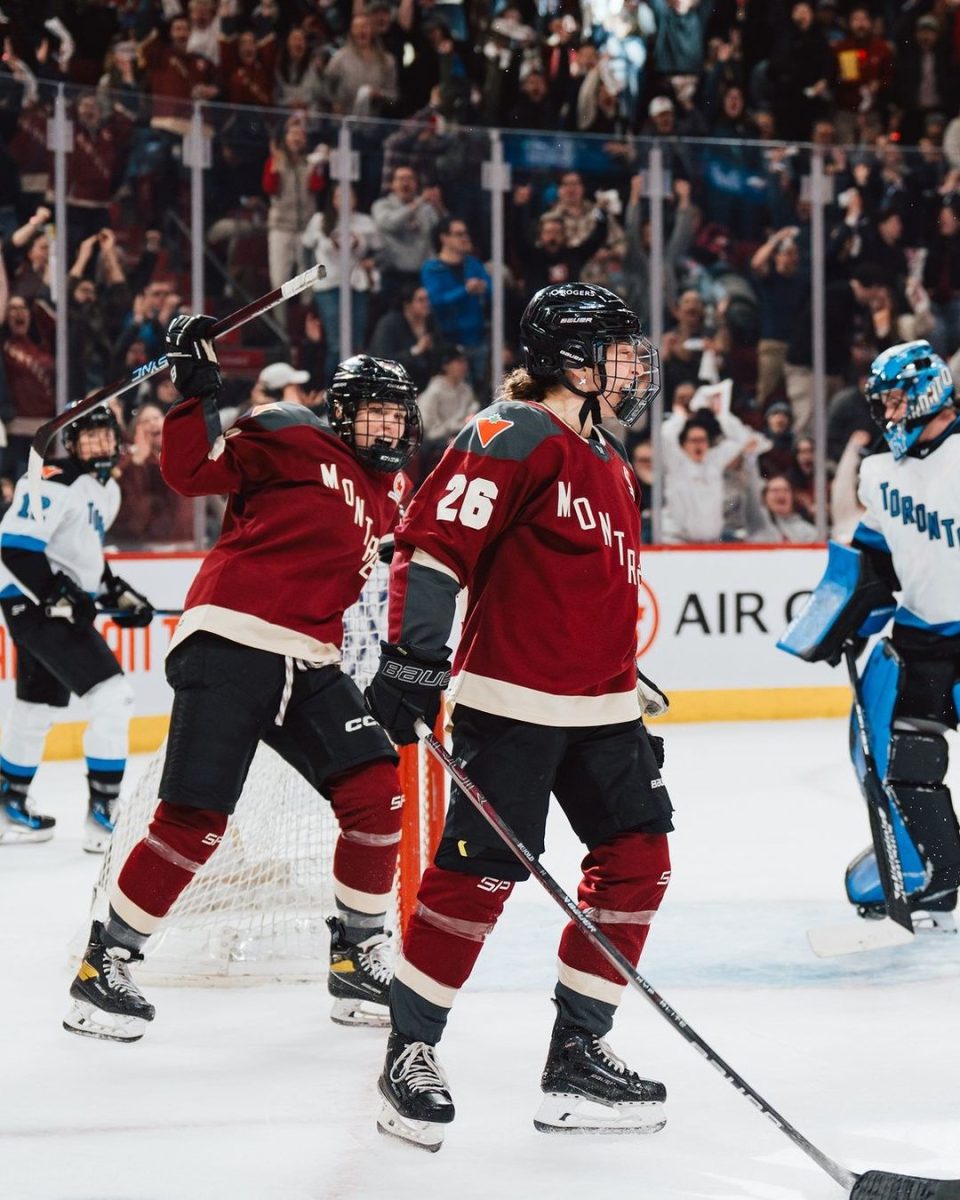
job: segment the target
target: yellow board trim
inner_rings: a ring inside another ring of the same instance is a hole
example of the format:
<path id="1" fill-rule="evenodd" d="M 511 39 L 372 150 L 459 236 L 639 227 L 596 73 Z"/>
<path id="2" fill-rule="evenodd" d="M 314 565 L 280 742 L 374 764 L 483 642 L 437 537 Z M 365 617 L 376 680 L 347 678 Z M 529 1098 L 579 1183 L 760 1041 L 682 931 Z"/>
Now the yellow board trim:
<path id="1" fill-rule="evenodd" d="M 77 759 L 83 757 L 82 737 L 86 727 L 86 721 L 55 724 L 47 737 L 44 754 L 44 759 Z M 132 718 L 130 724 L 130 753 L 151 753 L 161 745 L 166 735 L 169 723 L 169 715 L 155 716 L 141 716 Z"/>
<path id="2" fill-rule="evenodd" d="M 656 719 L 657 724 L 716 721 L 802 719 L 847 716 L 852 701 L 847 687 L 822 687 L 817 688 L 770 688 L 681 691 L 670 691 L 670 708 L 667 715 Z M 44 756 L 48 759 L 75 759 L 83 757 L 82 738 L 86 722 L 69 722 L 54 725 L 48 736 Z M 167 733 L 170 718 L 166 715 L 133 717 L 130 724 L 130 753 L 151 753 L 160 746 Z M 461 855 L 466 853 L 465 845 L 460 848 Z"/>
<path id="3" fill-rule="evenodd" d="M 657 724 L 665 723 L 748 720 L 776 720 L 837 717 L 849 715 L 851 704 L 850 688 L 839 686 L 811 688 L 767 688 L 682 691 L 668 690 L 670 708 L 666 715 L 655 720 Z"/>

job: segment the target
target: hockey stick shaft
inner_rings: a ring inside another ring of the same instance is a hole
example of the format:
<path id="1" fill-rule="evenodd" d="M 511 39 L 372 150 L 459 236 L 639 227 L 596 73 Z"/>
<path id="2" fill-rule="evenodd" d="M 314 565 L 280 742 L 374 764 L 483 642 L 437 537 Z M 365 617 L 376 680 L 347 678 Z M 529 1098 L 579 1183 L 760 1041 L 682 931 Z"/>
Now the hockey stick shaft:
<path id="1" fill-rule="evenodd" d="M 892 819 L 896 802 L 881 779 L 871 748 L 869 730 L 855 654 L 851 647 L 844 647 L 844 657 L 849 675 L 853 699 L 853 716 L 864 765 L 864 772 L 861 787 L 867 806 L 871 831 L 887 916 L 899 925 L 913 934 L 913 925 L 904 881 L 903 870 Z"/>
<path id="2" fill-rule="evenodd" d="M 106 404 L 166 370 L 168 366 L 166 356 L 161 356 L 136 368 L 130 375 L 96 391 L 41 426 L 33 437 L 28 462 L 28 489 L 31 511 L 40 512 L 39 498 L 44 459 L 53 440 L 63 429 L 98 406 Z M 260 316 L 284 301 L 301 293 L 325 275 L 325 268 L 319 263 L 217 322 L 209 335 L 215 338 L 228 334 Z"/>
<path id="3" fill-rule="evenodd" d="M 127 609 L 111 608 L 109 609 L 98 609 L 98 615 L 110 618 L 114 618 L 122 616 L 129 616 L 131 610 Z M 183 609 L 153 609 L 153 617 L 178 617 L 182 616 Z"/>
<path id="4" fill-rule="evenodd" d="M 636 990 L 736 1089 L 837 1183 L 849 1191 L 857 1183 L 858 1176 L 837 1163 L 810 1142 L 700 1037 L 636 969 L 562 888 L 491 806 L 488 800 L 422 720 L 415 724 L 418 736 L 467 798 L 493 828 L 514 855 L 529 871 L 590 942 L 632 987 Z"/>

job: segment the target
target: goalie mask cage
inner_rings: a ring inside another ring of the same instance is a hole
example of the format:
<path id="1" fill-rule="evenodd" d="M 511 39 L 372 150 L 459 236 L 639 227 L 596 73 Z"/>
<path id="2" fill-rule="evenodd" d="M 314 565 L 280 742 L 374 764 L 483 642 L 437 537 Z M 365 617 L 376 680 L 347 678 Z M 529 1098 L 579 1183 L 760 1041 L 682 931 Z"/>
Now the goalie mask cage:
<path id="1" fill-rule="evenodd" d="M 177 900 L 157 934 L 150 938 L 137 973 L 140 981 L 181 984 L 215 984 L 326 978 L 329 960 L 329 934 L 324 919 L 335 911 L 331 868 L 338 829 L 330 804 L 275 752 L 263 744 L 257 750 L 241 796 L 220 846 Z M 445 785 L 442 769 L 418 745 L 401 748 L 400 776 L 404 796 L 403 823 L 395 892 L 395 909 L 387 923 L 401 930 L 413 908 L 420 877 L 438 840 L 444 819 Z M 132 847 L 144 837 L 157 804 L 164 749 L 161 745 L 121 807 L 94 892 L 93 917 L 106 918 L 110 892 Z M 363 688 L 374 674 L 379 658 L 379 642 L 386 629 L 388 568 L 378 563 L 357 604 L 344 615 L 343 669 Z"/>

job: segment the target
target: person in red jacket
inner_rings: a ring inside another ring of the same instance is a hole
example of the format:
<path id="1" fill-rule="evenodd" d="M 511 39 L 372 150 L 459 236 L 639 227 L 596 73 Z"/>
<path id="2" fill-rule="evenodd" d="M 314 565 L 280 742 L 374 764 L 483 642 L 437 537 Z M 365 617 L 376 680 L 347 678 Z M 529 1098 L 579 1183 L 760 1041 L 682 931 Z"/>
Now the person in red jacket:
<path id="1" fill-rule="evenodd" d="M 543 287 L 531 300 L 521 321 L 522 368 L 507 376 L 501 398 L 468 423 L 419 490 L 397 532 L 390 591 L 389 639 L 366 697 L 371 712 L 401 745 L 416 740 L 415 719 L 434 722 L 449 669 L 447 642 L 458 592 L 467 588 L 466 612 L 453 668 L 453 751 L 501 817 L 533 853 L 541 854 L 551 792 L 586 848 L 579 902 L 623 954 L 636 964 L 669 879 L 670 801 L 659 772 L 662 754 L 642 723 L 643 712 L 663 711 L 666 698 L 639 674 L 636 666 L 641 526 L 639 486 L 622 446 L 598 424 L 606 411 L 631 426 L 659 391 L 659 355 L 641 334 L 639 318 L 612 292 L 582 282 Z M 515 885 L 529 873 L 463 795 L 454 790 L 434 864 L 425 871 L 390 993 L 392 1029 L 380 1082 L 382 1132 L 437 1150 L 455 1109 L 435 1051 L 451 1007 Z M 605 1043 L 625 982 L 571 921 L 560 938 L 555 1024 L 541 1085 L 544 1096 L 534 1124 L 543 1131 L 653 1132 L 663 1126 L 664 1085 L 630 1072 Z"/>
<path id="2" fill-rule="evenodd" d="M 390 970 L 384 928 L 400 840 L 401 806 L 396 751 L 365 711 L 357 685 L 339 669 L 344 610 L 356 601 L 409 486 L 403 468 L 420 443 L 420 425 L 413 384 L 398 364 L 359 355 L 339 365 L 330 388 L 331 429 L 301 405 L 279 401 L 258 407 L 222 434 L 216 400 L 222 383 L 208 317 L 181 317 L 169 326 L 165 349 L 181 399 L 166 415 L 160 465 L 167 484 L 185 496 L 228 494 L 221 535 L 199 569 L 171 643 L 166 670 L 174 696 L 158 806 L 146 837 L 132 849 L 120 872 L 105 923 L 94 922 L 88 947 L 71 990 L 74 1004 L 63 1025 L 71 1032 L 118 1041 L 138 1040 L 155 1013 L 128 973 L 172 905 L 222 839 L 259 741 L 270 745 L 330 801 L 342 829 L 332 864 L 338 915 L 332 919 L 330 990 L 335 998 L 333 1019 L 343 1024 L 384 1023 Z"/>

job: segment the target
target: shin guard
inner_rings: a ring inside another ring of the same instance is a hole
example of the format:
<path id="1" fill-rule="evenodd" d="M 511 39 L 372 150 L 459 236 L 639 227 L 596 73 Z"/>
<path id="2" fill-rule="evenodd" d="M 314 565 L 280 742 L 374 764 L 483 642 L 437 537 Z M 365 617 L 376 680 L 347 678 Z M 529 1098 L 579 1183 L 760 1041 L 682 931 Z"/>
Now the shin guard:
<path id="1" fill-rule="evenodd" d="M 110 899 L 111 910 L 127 928 L 127 937 L 120 940 L 130 942 L 129 930 L 145 938 L 155 931 L 178 897 L 220 843 L 225 832 L 228 818 L 225 813 L 176 805 L 161 801 L 150 824 L 147 836 L 132 849 L 121 870 Z"/>
<path id="2" fill-rule="evenodd" d="M 325 789 L 341 829 L 334 856 L 333 872 L 336 897 L 348 910 L 375 915 L 387 912 L 395 874 L 401 831 L 403 796 L 396 767 L 389 760 L 378 760 L 337 776 L 327 782 Z"/>
<path id="3" fill-rule="evenodd" d="M 635 967 L 639 960 L 651 923 L 662 900 L 670 877 L 670 862 L 666 834 L 627 833 L 595 848 L 582 862 L 583 876 L 578 892 L 579 906 Z M 599 1002 L 605 1008 L 619 1004 L 626 983 L 619 973 L 587 939 L 572 921 L 564 930 L 559 947 L 559 979 L 561 988 L 557 998 L 562 1002 L 564 989 Z"/>

